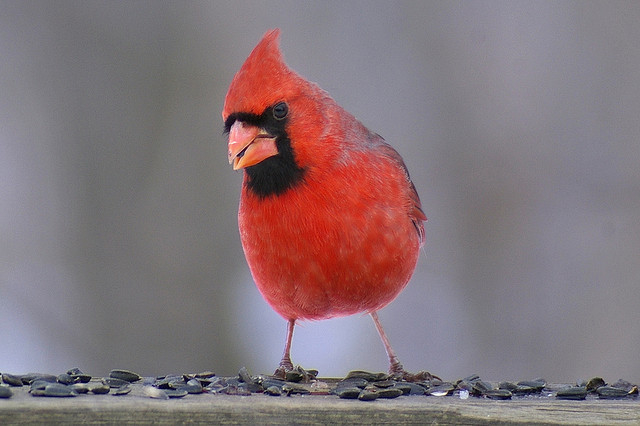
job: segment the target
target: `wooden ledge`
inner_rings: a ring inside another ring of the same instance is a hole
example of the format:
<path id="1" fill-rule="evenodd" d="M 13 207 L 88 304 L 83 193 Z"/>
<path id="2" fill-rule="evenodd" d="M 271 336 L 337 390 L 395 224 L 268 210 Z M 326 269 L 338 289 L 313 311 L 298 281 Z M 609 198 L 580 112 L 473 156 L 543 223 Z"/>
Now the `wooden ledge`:
<path id="1" fill-rule="evenodd" d="M 605 400 L 567 401 L 535 397 L 501 401 L 470 397 L 464 401 L 457 397 L 405 396 L 393 399 L 379 399 L 375 401 L 344 400 L 332 395 L 299 395 L 274 397 L 263 394 L 240 396 L 213 394 L 188 395 L 180 399 L 158 400 L 146 396 L 142 384 L 134 385 L 130 394 L 121 396 L 111 395 L 81 395 L 71 398 L 35 397 L 28 393 L 29 386 L 12 388 L 13 396 L 8 399 L 0 399 L 0 424 L 105 424 L 170 424 L 193 423 L 223 424 L 227 423 L 246 424 L 317 424 L 338 423 L 361 424 L 468 424 L 493 425 L 502 423 L 526 425 L 533 424 L 582 424 L 640 424 L 640 402 L 636 400 Z"/>

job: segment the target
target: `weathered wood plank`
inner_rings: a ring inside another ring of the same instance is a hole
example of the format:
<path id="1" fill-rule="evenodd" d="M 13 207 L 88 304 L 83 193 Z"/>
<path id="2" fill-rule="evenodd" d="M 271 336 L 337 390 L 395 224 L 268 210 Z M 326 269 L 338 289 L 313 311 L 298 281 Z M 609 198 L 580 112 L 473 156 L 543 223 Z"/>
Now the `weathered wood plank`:
<path id="1" fill-rule="evenodd" d="M 637 400 L 611 401 L 592 399 L 585 401 L 563 401 L 546 398 L 521 399 L 508 401 L 496 401 L 471 397 L 465 401 L 455 397 L 411 396 L 367 402 L 355 400 L 342 400 L 334 396 L 314 395 L 273 397 L 261 394 L 246 396 L 214 395 L 210 394 L 192 395 L 179 399 L 155 400 L 145 395 L 141 385 L 136 385 L 131 393 L 125 396 L 103 395 L 81 395 L 74 398 L 54 398 L 34 397 L 28 394 L 28 387 L 13 388 L 13 398 L 0 400 L 0 425 L 45 423 L 50 424 L 179 424 L 183 423 L 236 424 L 316 424 L 339 423 L 362 424 L 486 424 L 550 424 L 640 424 L 640 404 Z"/>

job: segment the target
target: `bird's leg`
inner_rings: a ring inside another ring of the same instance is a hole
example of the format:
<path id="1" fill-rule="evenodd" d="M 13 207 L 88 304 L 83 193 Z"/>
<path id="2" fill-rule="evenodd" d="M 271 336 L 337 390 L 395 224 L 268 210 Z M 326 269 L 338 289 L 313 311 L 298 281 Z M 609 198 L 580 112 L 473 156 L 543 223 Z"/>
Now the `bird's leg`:
<path id="1" fill-rule="evenodd" d="M 401 374 L 405 371 L 402 365 L 399 361 L 385 333 L 376 311 L 369 313 L 374 322 L 376 328 L 385 347 L 386 352 L 389 358 L 390 366 L 389 373 L 393 375 Z"/>
<path id="2" fill-rule="evenodd" d="M 291 346 L 294 328 L 295 326 L 295 319 L 289 319 L 288 323 L 287 332 L 287 336 L 283 356 L 280 362 L 279 367 L 275 370 L 274 376 L 284 378 L 287 371 L 293 370 L 293 366 L 290 355 Z"/>
<path id="3" fill-rule="evenodd" d="M 432 375 L 428 372 L 424 371 L 414 374 L 407 372 L 399 361 L 385 333 L 376 311 L 370 313 L 376 328 L 385 347 L 390 362 L 389 373 L 392 376 L 409 381 L 422 381 L 435 379 L 440 380 L 440 378 Z"/>

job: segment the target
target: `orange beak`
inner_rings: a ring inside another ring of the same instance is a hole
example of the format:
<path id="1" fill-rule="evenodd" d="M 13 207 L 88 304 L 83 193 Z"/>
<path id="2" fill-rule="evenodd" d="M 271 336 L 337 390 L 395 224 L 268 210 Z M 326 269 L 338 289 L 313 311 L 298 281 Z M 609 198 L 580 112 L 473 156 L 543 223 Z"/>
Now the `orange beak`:
<path id="1" fill-rule="evenodd" d="M 231 128 L 229 133 L 228 150 L 228 159 L 230 164 L 233 164 L 233 169 L 236 170 L 254 165 L 262 161 L 267 158 L 279 154 L 275 142 L 276 138 L 257 126 L 250 125 L 240 121 L 235 121 Z"/>

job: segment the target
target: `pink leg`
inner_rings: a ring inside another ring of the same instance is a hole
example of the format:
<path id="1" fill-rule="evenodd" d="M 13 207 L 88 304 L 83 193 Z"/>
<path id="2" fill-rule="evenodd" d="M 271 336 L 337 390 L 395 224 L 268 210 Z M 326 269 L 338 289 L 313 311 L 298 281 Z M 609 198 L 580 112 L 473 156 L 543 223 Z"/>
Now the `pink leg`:
<path id="1" fill-rule="evenodd" d="M 385 333 L 376 312 L 375 311 L 370 313 L 379 334 L 385 347 L 390 362 L 389 373 L 390 375 L 398 377 L 407 381 L 415 382 L 419 381 L 432 380 L 436 379 L 441 380 L 438 376 L 435 376 L 426 371 L 421 371 L 415 374 L 405 371 L 392 348 L 390 343 Z"/>
<path id="2" fill-rule="evenodd" d="M 294 328 L 295 326 L 295 319 L 291 319 L 288 321 L 287 336 L 283 356 L 280 362 L 279 366 L 274 373 L 276 376 L 280 376 L 284 377 L 285 373 L 289 371 L 293 370 L 293 366 L 290 355 L 291 346 Z"/>
<path id="3" fill-rule="evenodd" d="M 390 365 L 389 372 L 391 374 L 403 374 L 404 370 L 402 365 L 399 361 L 395 353 L 392 348 L 390 343 L 386 335 L 379 319 L 376 311 L 370 313 L 375 325 L 378 332 L 385 347 L 385 349 L 389 358 Z"/>

